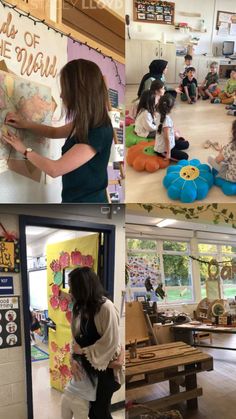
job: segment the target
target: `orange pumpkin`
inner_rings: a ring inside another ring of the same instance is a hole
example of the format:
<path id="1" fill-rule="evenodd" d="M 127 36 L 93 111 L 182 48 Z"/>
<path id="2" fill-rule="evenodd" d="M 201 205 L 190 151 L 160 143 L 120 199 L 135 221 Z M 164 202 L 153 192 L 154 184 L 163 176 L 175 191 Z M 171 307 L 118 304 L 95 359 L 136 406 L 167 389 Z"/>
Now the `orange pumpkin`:
<path id="1" fill-rule="evenodd" d="M 131 166 L 137 171 L 146 171 L 152 173 L 162 168 L 166 168 L 169 164 L 169 160 L 165 160 L 154 152 L 154 147 L 155 141 L 150 142 L 142 142 L 133 146 L 129 148 L 127 155 L 127 163 Z"/>

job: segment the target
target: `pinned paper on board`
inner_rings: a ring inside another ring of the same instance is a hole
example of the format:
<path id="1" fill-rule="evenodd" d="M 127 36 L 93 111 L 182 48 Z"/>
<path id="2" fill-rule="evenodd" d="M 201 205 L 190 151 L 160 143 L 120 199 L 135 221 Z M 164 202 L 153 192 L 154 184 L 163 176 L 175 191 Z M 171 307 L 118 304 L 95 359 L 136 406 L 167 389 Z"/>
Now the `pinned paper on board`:
<path id="1" fill-rule="evenodd" d="M 230 26 L 229 23 L 225 22 L 222 22 L 219 27 L 218 31 L 218 35 L 227 35 L 225 36 L 229 35 Z"/>
<path id="2" fill-rule="evenodd" d="M 111 150 L 110 158 L 109 161 L 112 162 L 123 162 L 124 160 L 124 145 L 122 144 L 113 144 Z"/>
<path id="3" fill-rule="evenodd" d="M 230 27 L 230 35 L 232 36 L 236 36 L 236 23 L 232 23 Z"/>
<path id="4" fill-rule="evenodd" d="M 5 65 L 3 72 L 0 65 L 0 155 L 0 160 L 7 162 L 9 169 L 36 181 L 40 181 L 41 177 L 41 171 L 36 168 L 29 162 L 25 160 L 21 154 L 17 152 L 10 146 L 1 141 L 2 135 L 10 131 L 19 136 L 24 143 L 25 147 L 33 147 L 35 151 L 44 156 L 49 156 L 49 140 L 44 138 L 39 138 L 27 130 L 15 129 L 5 125 L 6 115 L 11 112 L 20 114 L 24 118 L 42 124 L 51 125 L 52 116 L 56 106 L 55 102 L 52 97 L 50 88 L 46 86 L 21 78 L 7 71 Z M 0 164 L 0 172 L 2 167 L 5 168 L 6 164 Z"/>

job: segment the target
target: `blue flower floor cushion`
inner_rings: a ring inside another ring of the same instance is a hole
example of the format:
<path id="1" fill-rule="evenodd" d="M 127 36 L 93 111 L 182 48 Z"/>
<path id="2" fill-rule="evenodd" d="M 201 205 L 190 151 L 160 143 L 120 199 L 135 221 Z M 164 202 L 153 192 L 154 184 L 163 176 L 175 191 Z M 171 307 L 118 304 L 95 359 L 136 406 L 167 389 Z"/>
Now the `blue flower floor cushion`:
<path id="1" fill-rule="evenodd" d="M 200 200 L 204 199 L 207 195 L 214 182 L 213 176 L 211 172 L 211 168 L 206 164 L 202 164 L 198 159 L 194 159 L 189 161 L 185 160 L 181 160 L 174 166 L 168 167 L 166 174 L 163 180 L 163 184 L 167 190 L 169 198 L 175 200 L 179 200 L 184 203 L 191 203 L 196 200 Z"/>
<path id="2" fill-rule="evenodd" d="M 223 193 L 228 196 L 236 195 L 236 183 L 228 181 L 220 177 L 217 177 L 218 172 L 214 169 L 213 168 L 214 184 L 219 187 L 220 187 Z"/>
<path id="3" fill-rule="evenodd" d="M 149 142 L 153 141 L 153 138 L 148 139 L 150 138 L 141 137 L 137 136 L 134 132 L 134 125 L 128 125 L 130 126 L 126 126 L 126 147 L 128 148 L 141 142 Z"/>

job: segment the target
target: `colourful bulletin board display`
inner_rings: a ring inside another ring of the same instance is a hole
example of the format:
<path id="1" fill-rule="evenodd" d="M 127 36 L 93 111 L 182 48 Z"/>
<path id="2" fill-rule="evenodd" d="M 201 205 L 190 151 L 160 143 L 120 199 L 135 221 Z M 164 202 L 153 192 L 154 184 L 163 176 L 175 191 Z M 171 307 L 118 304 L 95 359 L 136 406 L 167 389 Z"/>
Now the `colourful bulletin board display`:
<path id="1" fill-rule="evenodd" d="M 175 9 L 175 3 L 171 2 L 154 0 L 134 0 L 133 5 L 133 20 L 139 22 L 153 23 L 160 24 L 174 25 Z"/>
<path id="2" fill-rule="evenodd" d="M 20 316 L 20 300 L 18 296 L 11 297 L 0 297 L 0 349 L 21 346 L 21 339 Z"/>
<path id="3" fill-rule="evenodd" d="M 0 272 L 11 272 L 16 273 L 20 272 L 20 268 L 19 249 L 19 241 L 17 240 L 9 240 L 4 237 L 0 237 Z"/>
<path id="4" fill-rule="evenodd" d="M 78 267 L 88 266 L 97 271 L 99 240 L 99 234 L 92 234 L 87 236 L 48 245 L 46 250 L 47 260 L 48 296 L 48 316 L 56 325 L 56 330 L 50 330 L 49 337 L 50 378 L 52 387 L 60 391 L 62 391 L 70 377 L 68 369 L 70 353 L 70 345 L 72 338 L 70 323 L 73 306 L 69 298 L 65 298 L 65 294 L 60 295 L 60 291 L 68 292 L 68 289 L 64 288 L 65 282 L 68 272 Z"/>

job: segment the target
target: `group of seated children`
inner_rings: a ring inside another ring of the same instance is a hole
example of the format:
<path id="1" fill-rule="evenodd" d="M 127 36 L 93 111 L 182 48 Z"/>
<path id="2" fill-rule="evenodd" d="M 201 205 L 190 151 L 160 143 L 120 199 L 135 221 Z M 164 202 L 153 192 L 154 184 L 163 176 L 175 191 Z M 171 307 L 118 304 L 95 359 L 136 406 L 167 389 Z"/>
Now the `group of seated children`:
<path id="1" fill-rule="evenodd" d="M 138 136 L 148 138 L 155 138 L 155 144 L 154 149 L 157 154 L 160 155 L 166 159 L 170 159 L 176 161 L 184 159 L 188 159 L 187 153 L 182 151 L 189 147 L 189 142 L 182 138 L 178 132 L 174 130 L 174 125 L 170 115 L 175 103 L 175 98 L 170 94 L 165 92 L 164 83 L 158 79 L 153 81 L 150 87 L 150 90 L 144 90 L 141 96 L 136 115 L 134 131 Z"/>
<path id="2" fill-rule="evenodd" d="M 186 101 L 190 104 L 196 103 L 196 102 L 201 96 L 203 100 L 210 99 L 211 103 L 220 103 L 230 105 L 228 114 L 236 115 L 236 69 L 233 69 L 230 74 L 230 78 L 229 78 L 223 91 L 222 92 L 219 86 L 218 63 L 213 61 L 210 65 L 210 69 L 200 87 L 195 76 L 196 72 L 195 68 L 191 65 L 192 61 L 192 55 L 185 55 L 185 66 L 182 73 L 180 73 L 181 82 L 180 85 L 180 89 L 182 90 L 181 97 L 181 101 Z"/>
<path id="3" fill-rule="evenodd" d="M 134 131 L 138 136 L 148 138 L 155 138 L 155 142 L 154 149 L 157 154 L 165 159 L 176 161 L 188 159 L 188 155 L 184 150 L 189 149 L 189 142 L 184 139 L 179 133 L 175 131 L 173 121 L 170 115 L 175 103 L 175 99 L 172 95 L 165 91 L 164 84 L 160 79 L 155 79 L 151 84 L 149 90 L 144 90 L 141 95 L 136 115 Z M 232 137 L 232 141 L 221 149 L 219 155 L 215 158 L 209 157 L 209 162 L 219 173 L 217 175 L 232 182 L 236 182 L 236 120 L 233 125 Z M 208 85 L 204 92 L 212 94 L 212 91 Z"/>

